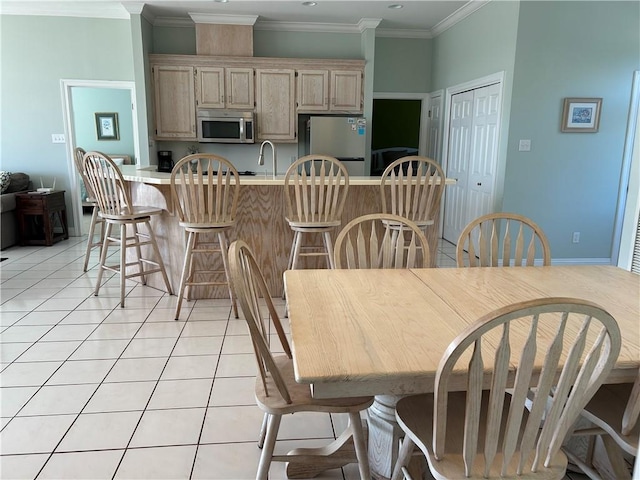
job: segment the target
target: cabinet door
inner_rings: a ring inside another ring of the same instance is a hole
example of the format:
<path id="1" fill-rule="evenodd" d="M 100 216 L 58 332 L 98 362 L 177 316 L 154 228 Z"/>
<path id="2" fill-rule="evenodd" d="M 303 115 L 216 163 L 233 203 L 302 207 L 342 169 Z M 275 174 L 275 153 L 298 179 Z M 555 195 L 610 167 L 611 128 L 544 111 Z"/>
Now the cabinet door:
<path id="1" fill-rule="evenodd" d="M 196 139 L 194 73 L 193 67 L 187 66 L 175 66 L 155 65 L 152 70 L 153 74 L 155 106 L 156 138 L 160 139 L 164 138 L 171 139 L 179 138 L 192 140 Z"/>
<path id="2" fill-rule="evenodd" d="M 295 70 L 281 69 L 256 69 L 256 76 L 256 108 L 258 129 L 257 136 L 260 140 L 295 141 L 296 117 L 294 105 L 295 101 L 294 91 L 295 87 Z"/>
<path id="3" fill-rule="evenodd" d="M 196 98 L 198 107 L 213 108 L 224 108 L 225 104 L 225 99 L 224 68 L 220 67 L 198 67 L 196 70 Z"/>
<path id="4" fill-rule="evenodd" d="M 329 74 L 328 70 L 297 70 L 297 108 L 299 112 L 310 111 L 325 111 L 329 109 Z"/>
<path id="5" fill-rule="evenodd" d="M 226 107 L 232 109 L 244 109 L 253 110 L 255 106 L 254 101 L 254 72 L 252 68 L 226 68 L 225 73 L 226 83 L 225 87 L 226 99 Z"/>
<path id="6" fill-rule="evenodd" d="M 346 111 L 351 112 L 362 112 L 362 102 L 361 98 L 362 92 L 362 72 L 353 70 L 337 70 L 331 72 L 331 93 L 330 110 Z"/>

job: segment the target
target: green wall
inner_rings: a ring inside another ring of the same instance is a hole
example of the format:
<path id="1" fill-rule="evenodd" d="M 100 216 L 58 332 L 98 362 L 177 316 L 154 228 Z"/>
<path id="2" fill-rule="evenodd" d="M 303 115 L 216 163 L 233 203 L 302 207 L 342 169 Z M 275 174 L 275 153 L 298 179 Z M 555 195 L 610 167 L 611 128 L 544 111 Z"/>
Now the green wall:
<path id="1" fill-rule="evenodd" d="M 515 61 L 518 18 L 520 2 L 514 1 L 492 1 L 433 39 L 431 90 L 443 89 L 503 70 L 510 76 Z"/>
<path id="2" fill-rule="evenodd" d="M 528 2 L 521 3 L 519 24 L 503 208 L 529 216 L 539 223 L 549 237 L 553 258 L 581 258 L 606 259 L 610 257 L 633 72 L 640 69 L 640 2 L 589 1 L 585 2 Z M 603 97 L 599 133 L 560 133 L 560 119 L 564 97 Z M 518 139 L 531 139 L 531 152 L 518 152 Z M 572 234 L 576 231 L 581 232 L 580 243 L 572 244 Z"/>
<path id="3" fill-rule="evenodd" d="M 133 80 L 131 39 L 129 22 L 124 20 L 62 17 L 0 15 L 0 54 L 2 65 L 0 72 L 1 123 L 0 128 L 0 169 L 26 173 L 38 180 L 41 176 L 44 183 L 50 184 L 55 176 L 57 187 L 67 190 L 66 200 L 68 210 L 71 210 L 70 173 L 66 144 L 51 144 L 51 134 L 64 133 L 62 96 L 60 79 Z M 71 224 L 73 215 L 68 215 Z"/>
<path id="4" fill-rule="evenodd" d="M 153 48 L 152 53 L 157 54 L 173 54 L 196 55 L 196 40 L 195 27 L 174 27 L 154 26 L 152 33 Z"/>
<path id="5" fill-rule="evenodd" d="M 414 39 L 377 37 L 375 48 L 374 77 L 374 92 L 412 93 L 427 93 L 431 91 L 430 73 L 432 50 L 432 41 L 428 39 Z"/>
<path id="6" fill-rule="evenodd" d="M 342 33 L 300 32 L 294 32 L 263 30 L 254 30 L 254 56 L 261 57 L 309 58 L 363 59 L 363 55 L 361 51 L 360 34 Z"/>
<path id="7" fill-rule="evenodd" d="M 506 160 L 506 150 L 510 121 L 509 117 L 513 75 L 516 53 L 517 30 L 520 2 L 492 1 L 433 39 L 431 91 L 442 90 L 501 72 L 504 72 L 501 117 L 502 126 L 499 136 L 498 154 L 495 189 L 496 199 L 495 210 L 500 210 Z"/>
<path id="8" fill-rule="evenodd" d="M 130 90 L 83 87 L 72 87 L 73 117 L 76 144 L 87 151 L 96 150 L 109 154 L 129 154 L 134 161 L 135 157 Z M 98 140 L 95 119 L 96 112 L 118 113 L 119 140 Z"/>

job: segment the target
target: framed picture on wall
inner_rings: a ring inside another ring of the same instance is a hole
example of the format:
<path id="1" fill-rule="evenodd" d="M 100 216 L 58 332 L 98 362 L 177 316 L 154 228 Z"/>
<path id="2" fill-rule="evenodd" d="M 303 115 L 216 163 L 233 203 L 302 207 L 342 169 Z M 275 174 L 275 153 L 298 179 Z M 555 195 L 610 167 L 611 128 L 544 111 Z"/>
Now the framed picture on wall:
<path id="1" fill-rule="evenodd" d="M 602 98 L 565 98 L 563 108 L 561 128 L 561 132 L 593 133 L 598 131 Z"/>
<path id="2" fill-rule="evenodd" d="M 118 115 L 117 113 L 95 113 L 96 126 L 97 130 L 97 140 L 119 140 Z"/>

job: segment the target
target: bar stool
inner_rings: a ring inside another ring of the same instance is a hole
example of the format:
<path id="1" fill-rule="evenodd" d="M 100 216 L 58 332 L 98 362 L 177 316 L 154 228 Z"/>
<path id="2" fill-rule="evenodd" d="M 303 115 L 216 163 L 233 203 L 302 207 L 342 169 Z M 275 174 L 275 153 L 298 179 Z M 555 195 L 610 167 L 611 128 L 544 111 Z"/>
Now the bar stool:
<path id="1" fill-rule="evenodd" d="M 106 222 L 106 229 L 100 257 L 99 270 L 94 295 L 98 295 L 104 271 L 108 270 L 120 274 L 120 304 L 123 309 L 125 305 L 125 283 L 128 278 L 141 277 L 142 283 L 146 286 L 146 275 L 161 272 L 168 293 L 173 294 L 150 222 L 151 215 L 161 214 L 163 209 L 146 206 L 134 206 L 121 173 L 114 162 L 107 155 L 94 151 L 84 154 L 83 164 L 89 187 L 95 193 L 99 211 L 98 215 Z M 119 265 L 106 265 L 106 259 L 109 246 L 120 247 Z M 158 261 L 143 257 L 141 247 L 149 245 Z M 136 261 L 127 263 L 126 254 L 128 249 L 134 249 Z M 120 233 L 119 237 L 112 236 L 112 228 L 115 226 L 119 227 Z M 137 267 L 137 271 L 127 274 L 127 267 Z M 146 232 L 139 232 L 139 225 L 144 225 Z M 131 234 L 126 233 L 129 225 Z"/>
<path id="2" fill-rule="evenodd" d="M 296 269 L 300 256 L 326 256 L 328 268 L 334 268 L 333 249 L 330 233 L 332 229 L 341 225 L 341 217 L 349 186 L 349 176 L 345 166 L 336 158 L 323 155 L 307 155 L 292 163 L 286 172 L 284 182 L 285 192 L 286 220 L 294 233 L 294 237 L 287 269 Z M 303 235 L 310 233 L 321 233 L 323 241 L 323 247 L 303 245 Z"/>
<path id="3" fill-rule="evenodd" d="M 95 196 L 88 182 L 84 171 L 83 158 L 86 151 L 80 147 L 74 149 L 74 160 L 76 168 L 85 186 L 87 193 L 87 199 L 81 199 L 92 207 L 92 215 L 89 228 L 83 271 L 86 273 L 91 252 L 94 248 L 98 248 L 100 253 L 103 245 L 105 229 L 104 220 L 98 215 L 99 209 Z M 98 224 L 100 225 L 100 236 L 98 240 L 94 241 L 95 231 Z"/>
<path id="4" fill-rule="evenodd" d="M 407 218 L 416 223 L 425 234 L 428 227 L 434 224 L 434 216 L 439 208 L 445 185 L 445 176 L 441 166 L 431 159 L 419 156 L 407 156 L 396 160 L 386 167 L 381 177 L 380 189 L 383 213 L 389 213 Z M 390 192 L 388 197 L 386 192 L 388 187 Z"/>
<path id="5" fill-rule="evenodd" d="M 231 286 L 228 262 L 228 243 L 227 232 L 235 226 L 240 186 L 238 170 L 227 160 L 214 154 L 197 153 L 183 158 L 174 167 L 171 174 L 171 188 L 174 207 L 179 219 L 179 223 L 185 230 L 188 235 L 175 315 L 177 321 L 186 288 L 188 301 L 192 286 L 210 286 L 227 285 L 232 303 L 235 317 L 238 318 L 236 298 Z M 196 269 L 194 262 L 194 254 L 209 256 L 215 253 L 221 254 L 223 266 L 223 270 L 210 270 Z M 196 281 L 196 275 L 224 275 L 225 281 Z M 210 237 L 217 236 L 217 245 Z"/>

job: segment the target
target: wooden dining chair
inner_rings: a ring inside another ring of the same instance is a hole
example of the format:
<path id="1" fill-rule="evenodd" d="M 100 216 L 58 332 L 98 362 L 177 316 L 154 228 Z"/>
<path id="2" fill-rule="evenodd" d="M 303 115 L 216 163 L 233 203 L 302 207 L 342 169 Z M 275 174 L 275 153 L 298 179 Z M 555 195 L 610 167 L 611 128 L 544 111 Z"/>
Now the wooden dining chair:
<path id="1" fill-rule="evenodd" d="M 398 159 L 387 166 L 381 177 L 380 190 L 383 212 L 405 217 L 414 222 L 425 232 L 428 227 L 434 224 L 434 216 L 439 209 L 445 185 L 445 175 L 440 165 L 430 158 L 419 156 L 407 156 Z"/>
<path id="2" fill-rule="evenodd" d="M 83 203 L 89 204 L 92 208 L 92 216 L 90 221 L 83 271 L 87 271 L 91 251 L 96 248 L 101 252 L 105 231 L 104 220 L 98 215 L 99 209 L 95 196 L 88 183 L 84 170 L 83 159 L 86 152 L 81 146 L 74 149 L 74 161 L 76 169 L 81 178 L 86 190 L 87 197 L 82 199 Z M 100 233 L 98 239 L 95 241 L 95 229 L 100 224 Z"/>
<path id="3" fill-rule="evenodd" d="M 300 158 L 290 165 L 284 179 L 285 194 L 286 220 L 294 235 L 287 269 L 297 269 L 300 256 L 325 256 L 328 268 L 333 268 L 333 249 L 330 231 L 341 225 L 341 218 L 349 186 L 349 176 L 345 166 L 336 158 L 323 155 L 308 155 Z M 310 245 L 303 245 L 303 236 L 312 233 L 322 234 L 323 248 Z"/>
<path id="4" fill-rule="evenodd" d="M 403 398 L 396 404 L 396 418 L 405 435 L 392 478 L 398 480 L 405 471 L 416 445 L 426 458 L 432 475 L 437 479 L 490 478 L 537 479 L 561 479 L 565 474 L 567 459 L 561 449 L 563 440 L 581 411 L 609 374 L 619 354 L 621 341 L 618 325 L 610 314 L 589 301 L 569 298 L 541 298 L 507 306 L 485 315 L 465 329 L 452 341 L 442 358 L 436 373 L 434 393 Z M 492 377 L 486 381 L 485 374 L 490 368 Z"/>
<path id="5" fill-rule="evenodd" d="M 589 435 L 592 441 L 597 437 L 601 439 L 616 479 L 630 479 L 631 476 L 621 451 L 623 451 L 637 458 L 639 452 L 640 426 L 640 369 L 634 383 L 612 384 L 602 385 L 580 414 L 583 418 L 595 426 L 591 428 L 580 428 L 572 432 L 574 436 Z M 571 461 L 593 480 L 602 478 L 593 465 L 593 442 L 591 441 L 587 453 L 587 459 L 582 459 L 568 449 L 564 451 Z"/>
<path id="6" fill-rule="evenodd" d="M 367 450 L 360 413 L 372 404 L 373 397 L 355 397 L 331 399 L 312 398 L 310 386 L 295 382 L 291 349 L 272 301 L 263 276 L 252 252 L 245 242 L 238 240 L 232 243 L 229 249 L 229 261 L 233 286 L 249 329 L 258 366 L 255 388 L 255 396 L 258 406 L 265 412 L 267 426 L 256 478 L 266 479 L 272 461 L 289 462 L 288 470 L 289 478 L 311 478 L 313 474 L 303 477 L 294 476 L 291 469 L 298 465 L 308 474 L 314 470 L 302 465 L 313 459 L 310 449 L 299 449 L 299 456 L 292 452 L 287 455 L 273 455 L 282 415 L 305 412 L 348 413 L 349 425 L 342 438 L 352 435 L 361 479 L 370 479 Z M 328 468 L 337 468 L 356 460 L 345 457 L 333 458 L 327 456 L 316 459 L 318 468 L 317 473 Z M 269 337 L 273 331 L 277 335 L 283 354 L 277 355 L 271 353 Z"/>
<path id="7" fill-rule="evenodd" d="M 472 221 L 464 228 L 459 237 L 456 248 L 456 259 L 458 267 L 533 266 L 537 257 L 541 257 L 542 266 L 547 266 L 551 264 L 551 256 L 549 243 L 543 231 L 537 224 L 527 217 L 513 213 L 502 212 L 484 215 Z"/>
<path id="8" fill-rule="evenodd" d="M 178 320 L 184 295 L 186 290 L 188 300 L 192 287 L 227 286 L 235 317 L 238 318 L 237 304 L 230 283 L 230 276 L 228 264 L 228 232 L 235 226 L 240 188 L 239 173 L 231 162 L 220 156 L 214 154 L 196 153 L 182 158 L 173 168 L 171 175 L 171 188 L 174 207 L 179 220 L 179 224 L 187 234 L 183 267 L 174 319 Z M 222 269 L 214 269 L 201 267 L 211 261 L 211 255 L 221 254 Z M 198 256 L 202 262 L 198 265 L 193 256 Z"/>
<path id="9" fill-rule="evenodd" d="M 106 225 L 94 295 L 98 295 L 104 271 L 108 270 L 120 274 L 120 306 L 125 307 L 125 284 L 127 279 L 139 277 L 146 286 L 146 276 L 155 273 L 161 273 L 168 293 L 173 294 L 150 221 L 152 215 L 162 214 L 162 208 L 133 205 L 121 173 L 111 158 L 99 152 L 92 151 L 85 154 L 83 158 L 84 171 L 88 182 L 88 186 L 95 195 L 99 210 L 98 215 L 105 221 Z M 110 246 L 119 247 L 119 265 L 106 265 L 107 254 Z M 143 256 L 142 247 L 148 246 L 155 259 Z M 131 248 L 135 254 L 135 261 L 127 262 L 126 255 Z M 115 225 L 119 230 L 119 236 L 112 235 L 112 230 Z M 138 229 L 144 225 L 144 232 Z"/>
<path id="10" fill-rule="evenodd" d="M 350 222 L 341 230 L 336 239 L 334 251 L 334 260 L 335 268 L 346 268 L 350 269 L 359 268 L 421 268 L 430 266 L 430 250 L 426 239 L 421 229 L 413 222 L 403 217 L 396 215 L 380 213 L 360 216 Z"/>

